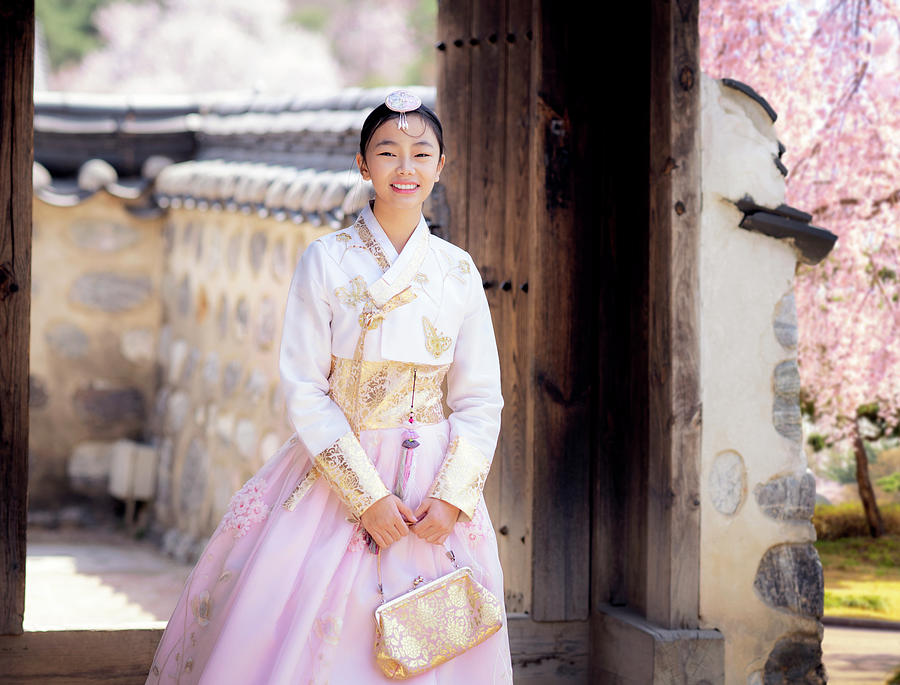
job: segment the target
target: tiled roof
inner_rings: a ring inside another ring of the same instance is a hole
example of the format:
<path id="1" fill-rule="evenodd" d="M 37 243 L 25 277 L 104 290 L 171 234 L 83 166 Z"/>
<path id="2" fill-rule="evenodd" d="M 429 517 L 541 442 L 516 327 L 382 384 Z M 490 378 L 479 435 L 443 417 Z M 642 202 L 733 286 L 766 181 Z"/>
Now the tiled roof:
<path id="1" fill-rule="evenodd" d="M 392 88 L 349 88 L 336 93 L 277 97 L 232 93 L 214 94 L 197 98 L 96 95 L 65 93 L 35 93 L 35 193 L 41 200 L 61 206 L 75 205 L 100 190 L 127 200 L 143 200 L 131 206 L 132 211 L 145 212 L 179 206 L 260 213 L 286 220 L 324 222 L 339 225 L 345 216 L 358 211 L 371 191 L 369 184 L 362 182 L 353 162 L 361 126 L 367 113 L 381 102 Z M 408 87 L 432 107 L 436 96 L 433 88 Z"/>
<path id="2" fill-rule="evenodd" d="M 218 160 L 203 160 L 175 164 L 164 169 L 158 178 L 155 189 L 156 204 L 161 207 L 181 207 L 242 212 L 246 214 L 254 213 L 262 217 L 271 216 L 280 220 L 292 220 L 298 223 L 306 221 L 318 225 L 325 223 L 337 227 L 343 225 L 346 217 L 359 211 L 370 196 L 372 184 L 364 181 L 356 170 L 330 171 L 262 163 Z"/>

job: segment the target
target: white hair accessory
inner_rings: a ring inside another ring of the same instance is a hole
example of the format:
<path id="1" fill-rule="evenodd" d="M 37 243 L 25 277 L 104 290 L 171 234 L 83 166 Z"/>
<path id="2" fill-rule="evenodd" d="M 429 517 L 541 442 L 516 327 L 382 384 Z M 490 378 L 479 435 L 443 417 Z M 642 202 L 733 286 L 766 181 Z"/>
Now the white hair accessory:
<path id="1" fill-rule="evenodd" d="M 398 121 L 398 130 L 407 130 L 409 125 L 407 120 L 406 113 L 418 109 L 422 104 L 421 98 L 406 90 L 396 90 L 387 95 L 385 99 L 385 105 L 391 110 L 400 113 Z"/>

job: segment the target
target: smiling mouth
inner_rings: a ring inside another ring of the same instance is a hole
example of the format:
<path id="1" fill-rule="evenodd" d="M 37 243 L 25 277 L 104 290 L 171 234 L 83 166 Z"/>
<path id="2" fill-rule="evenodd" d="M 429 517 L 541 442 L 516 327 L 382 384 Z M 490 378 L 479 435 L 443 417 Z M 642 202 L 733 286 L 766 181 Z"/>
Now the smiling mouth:
<path id="1" fill-rule="evenodd" d="M 419 187 L 418 184 L 412 183 L 395 183 L 391 184 L 392 188 L 400 192 L 413 192 Z"/>

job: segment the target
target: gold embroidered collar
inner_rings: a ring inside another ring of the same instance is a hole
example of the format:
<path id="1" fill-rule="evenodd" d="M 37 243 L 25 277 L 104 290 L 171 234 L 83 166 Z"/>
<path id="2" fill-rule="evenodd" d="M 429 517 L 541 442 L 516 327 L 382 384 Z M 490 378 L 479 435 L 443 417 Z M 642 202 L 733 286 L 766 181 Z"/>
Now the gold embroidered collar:
<path id="1" fill-rule="evenodd" d="M 373 234 L 373 228 L 377 227 L 377 233 L 384 235 L 383 229 L 379 226 L 370 205 L 365 205 L 355 225 L 363 243 L 372 254 L 383 271 L 383 276 L 367 288 L 374 302 L 380 307 L 411 285 L 416 274 L 420 269 L 429 248 L 430 232 L 423 216 L 401 252 L 392 264 L 388 263 L 387 258 L 379 242 Z"/>

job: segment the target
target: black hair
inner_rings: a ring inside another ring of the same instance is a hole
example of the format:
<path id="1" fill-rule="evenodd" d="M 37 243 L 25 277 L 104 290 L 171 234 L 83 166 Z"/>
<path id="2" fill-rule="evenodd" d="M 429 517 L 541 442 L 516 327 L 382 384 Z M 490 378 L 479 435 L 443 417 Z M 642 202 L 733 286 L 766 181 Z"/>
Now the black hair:
<path id="1" fill-rule="evenodd" d="M 399 118 L 400 113 L 390 109 L 383 103 L 374 109 L 367 117 L 361 129 L 360 136 L 360 154 L 364 159 L 367 144 L 378 127 L 386 121 Z M 440 154 L 444 154 L 444 147 L 442 126 L 436 114 L 423 103 L 417 109 L 409 111 L 406 115 L 417 114 L 421 115 L 427 125 L 434 133 L 438 141 Z"/>

